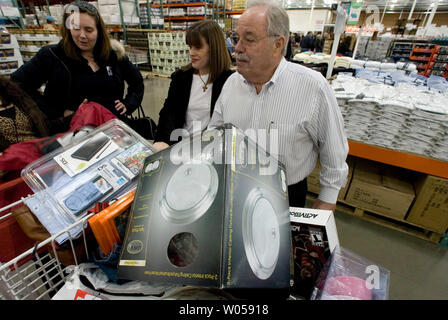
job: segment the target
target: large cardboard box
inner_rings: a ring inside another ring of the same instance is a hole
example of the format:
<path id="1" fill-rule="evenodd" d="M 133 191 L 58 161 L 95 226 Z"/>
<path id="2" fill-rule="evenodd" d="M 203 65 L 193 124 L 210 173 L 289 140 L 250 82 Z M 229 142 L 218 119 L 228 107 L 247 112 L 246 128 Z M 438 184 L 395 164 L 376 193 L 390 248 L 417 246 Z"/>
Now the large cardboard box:
<path id="1" fill-rule="evenodd" d="M 376 213 L 382 214 L 395 219 L 401 220 L 405 218 L 408 210 L 412 203 L 415 196 L 413 185 L 402 176 L 399 170 L 388 167 L 374 162 L 358 159 L 350 186 L 346 196 L 345 202 L 356 207 Z"/>
<path id="2" fill-rule="evenodd" d="M 291 238 L 286 171 L 284 166 L 272 157 L 266 158 L 264 152 L 241 131 L 228 124 L 219 128 L 197 135 L 192 139 L 185 139 L 171 147 L 146 158 L 138 184 L 131 212 L 118 268 L 118 277 L 123 279 L 227 288 L 290 288 L 290 266 Z M 187 158 L 193 148 L 193 157 Z"/>
<path id="3" fill-rule="evenodd" d="M 415 186 L 417 195 L 416 200 L 406 220 L 413 223 L 417 224 L 429 229 L 443 234 L 448 229 L 448 179 L 441 178 L 429 175 L 425 175 L 417 179 Z"/>
<path id="4" fill-rule="evenodd" d="M 308 191 L 314 193 L 318 195 L 320 192 L 320 174 L 321 166 L 319 158 L 314 169 L 307 178 Z M 346 161 L 349 168 L 346 185 L 340 189 L 338 196 L 338 201 L 344 200 L 352 177 L 355 160 L 354 158 L 349 156 Z"/>
<path id="5" fill-rule="evenodd" d="M 324 210 L 290 207 L 290 212 L 293 258 L 293 282 L 292 291 L 294 294 L 306 299 L 310 298 L 315 282 L 334 249 L 339 245 L 339 241 L 333 212 L 329 210 Z"/>

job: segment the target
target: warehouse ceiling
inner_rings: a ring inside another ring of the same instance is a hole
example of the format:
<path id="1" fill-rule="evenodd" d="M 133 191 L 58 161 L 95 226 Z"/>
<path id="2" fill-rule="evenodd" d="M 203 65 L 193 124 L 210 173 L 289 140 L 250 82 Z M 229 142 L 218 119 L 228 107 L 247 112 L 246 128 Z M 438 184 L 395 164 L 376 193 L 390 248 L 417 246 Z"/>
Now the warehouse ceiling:
<path id="1" fill-rule="evenodd" d="M 368 5 L 377 5 L 382 11 L 387 4 L 386 11 L 395 11 L 399 12 L 403 10 L 405 12 L 411 10 L 414 2 L 414 0 L 365 0 L 361 2 L 363 2 L 365 7 Z M 313 0 L 281 0 L 285 7 L 287 8 L 310 9 L 313 4 Z M 431 9 L 431 5 L 432 5 L 437 1 L 433 0 L 417 0 L 414 10 L 420 12 L 424 12 Z M 314 8 L 330 8 L 333 3 L 339 2 L 335 0 L 314 0 Z M 438 8 L 437 11 L 448 11 L 448 0 L 439 0 Z"/>

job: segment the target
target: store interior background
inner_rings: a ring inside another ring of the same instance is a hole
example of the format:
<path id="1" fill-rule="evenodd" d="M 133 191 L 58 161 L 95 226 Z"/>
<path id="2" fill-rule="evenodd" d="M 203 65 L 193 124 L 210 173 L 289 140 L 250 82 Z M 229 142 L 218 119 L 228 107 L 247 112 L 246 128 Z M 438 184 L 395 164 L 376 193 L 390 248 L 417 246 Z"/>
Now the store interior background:
<path id="1" fill-rule="evenodd" d="M 389 298 L 393 300 L 400 299 L 448 299 L 448 278 L 445 273 L 448 268 L 448 249 L 439 245 L 358 218 L 341 211 L 336 210 L 335 215 L 340 245 L 386 268 L 391 272 L 390 279 Z M 291 31 L 304 32 L 311 30 L 310 25 L 334 23 L 334 18 L 329 8 L 314 9 L 310 20 L 311 1 L 284 1 L 288 6 L 298 8 L 297 10 L 288 10 Z M 159 112 L 162 107 L 168 91 L 170 79 L 161 77 L 152 77 L 145 80 L 145 96 L 143 105 L 146 113 L 157 121 Z M 390 28 L 391 33 L 397 29 L 400 19 L 407 19 L 412 8 L 413 0 L 398 0 L 394 1 L 365 1 L 379 6 L 380 12 L 385 29 Z M 416 2 L 411 19 L 421 26 L 428 20 L 434 1 L 424 0 Z M 432 24 L 439 26 L 448 24 L 448 0 L 443 0 L 438 3 L 437 14 L 433 16 Z M 366 13 L 362 10 L 359 21 L 362 25 L 366 18 Z M 327 1 L 316 0 L 315 3 L 325 7 Z M 307 201 L 307 207 L 311 207 L 313 202 Z"/>
<path id="2" fill-rule="evenodd" d="M 386 268 L 391 272 L 390 277 L 389 299 L 393 300 L 440 299 L 448 299 L 448 278 L 446 274 L 448 267 L 448 249 L 436 244 L 369 222 L 336 210 L 335 215 L 338 234 L 341 246 Z M 161 77 L 152 77 L 145 80 L 145 92 L 143 104 L 145 113 L 158 121 L 158 114 L 168 93 L 170 79 Z M 312 203 L 308 200 L 307 207 L 311 207 Z"/>
<path id="3" fill-rule="evenodd" d="M 446 274 L 448 267 L 448 248 L 389 228 L 366 221 L 337 209 L 335 215 L 338 234 L 341 246 L 386 268 L 391 272 L 390 277 L 389 299 L 394 300 L 401 299 L 448 299 L 448 278 Z M 384 27 L 389 32 L 394 33 L 400 30 L 408 34 L 414 33 L 418 30 L 403 30 L 405 23 L 411 22 L 420 27 L 424 27 L 430 18 L 432 24 L 438 27 L 448 24 L 448 0 L 417 0 L 413 6 L 414 0 L 365 0 L 364 3 L 377 6 L 379 10 L 379 16 Z M 330 8 L 332 4 L 338 1 L 326 0 L 280 0 L 287 9 L 290 20 L 290 31 L 295 32 L 320 31 L 327 27 L 335 22 L 335 16 Z M 146 114 L 158 122 L 159 113 L 167 96 L 170 83 L 168 73 L 161 76 L 145 76 L 145 93 L 142 105 Z M 363 25 L 367 17 L 366 12 L 362 11 L 359 18 L 359 25 Z M 119 38 L 123 36 L 123 31 L 113 32 L 113 36 Z M 234 27 L 239 15 L 233 15 L 231 23 Z M 431 10 L 437 5 L 437 13 L 431 18 Z M 140 65 L 141 72 L 149 70 Z M 313 202 L 307 201 L 307 207 L 311 207 Z M 44 5 L 45 1 L 40 0 L 40 5 Z"/>

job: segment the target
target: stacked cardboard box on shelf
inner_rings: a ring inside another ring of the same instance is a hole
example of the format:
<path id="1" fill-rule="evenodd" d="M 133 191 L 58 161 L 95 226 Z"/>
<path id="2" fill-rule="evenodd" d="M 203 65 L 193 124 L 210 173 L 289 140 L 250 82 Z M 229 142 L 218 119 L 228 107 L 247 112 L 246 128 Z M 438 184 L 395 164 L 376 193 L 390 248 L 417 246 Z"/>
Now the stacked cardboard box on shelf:
<path id="1" fill-rule="evenodd" d="M 232 6 L 232 10 L 244 10 L 246 6 L 246 0 L 233 0 Z"/>
<path id="2" fill-rule="evenodd" d="M 415 197 L 414 189 L 410 179 L 405 177 L 399 169 L 362 159 L 357 160 L 350 186 L 346 195 L 345 202 L 355 207 L 392 218 L 398 220 L 404 219 Z"/>
<path id="3" fill-rule="evenodd" d="M 225 0 L 225 6 L 226 10 L 234 10 L 232 9 L 233 7 L 233 0 Z"/>
<path id="4" fill-rule="evenodd" d="M 321 168 L 321 165 L 318 159 L 315 169 L 307 178 L 308 191 L 316 194 L 320 194 L 320 178 L 319 176 Z M 344 200 L 353 174 L 354 162 L 355 164 L 354 158 L 349 156 L 346 161 L 348 165 L 349 169 L 346 185 L 342 188 L 340 190 L 338 197 L 338 201 Z"/>
<path id="5" fill-rule="evenodd" d="M 162 14 L 162 9 L 159 7 L 151 7 L 150 9 L 151 25 L 153 27 L 158 27 L 163 26 L 164 22 L 164 20 Z M 140 20 L 142 25 L 149 25 L 148 10 L 147 6 L 145 3 L 144 5 L 140 5 Z"/>
<path id="6" fill-rule="evenodd" d="M 160 32 L 162 33 L 152 33 L 148 34 L 151 63 L 153 72 L 161 74 L 169 75 L 177 69 L 189 63 L 189 49 L 185 42 L 185 32 L 176 32 L 166 33 Z"/>
<path id="7" fill-rule="evenodd" d="M 446 232 L 448 228 L 448 179 L 446 179 L 429 175 L 422 175 L 415 181 L 416 197 L 415 202 L 406 220 L 411 222 L 442 234 Z"/>

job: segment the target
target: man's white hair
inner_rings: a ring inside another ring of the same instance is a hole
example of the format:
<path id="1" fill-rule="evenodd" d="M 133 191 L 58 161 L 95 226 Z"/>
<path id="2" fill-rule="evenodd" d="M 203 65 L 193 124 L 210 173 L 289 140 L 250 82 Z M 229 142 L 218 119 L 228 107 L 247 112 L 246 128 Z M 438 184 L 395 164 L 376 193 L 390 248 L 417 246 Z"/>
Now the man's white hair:
<path id="1" fill-rule="evenodd" d="M 278 35 L 283 36 L 285 40 L 285 44 L 282 52 L 285 56 L 287 51 L 287 46 L 289 39 L 289 18 L 286 11 L 278 0 L 247 0 L 247 9 L 257 6 L 261 6 L 266 7 L 267 21 L 267 34 L 273 36 Z"/>

